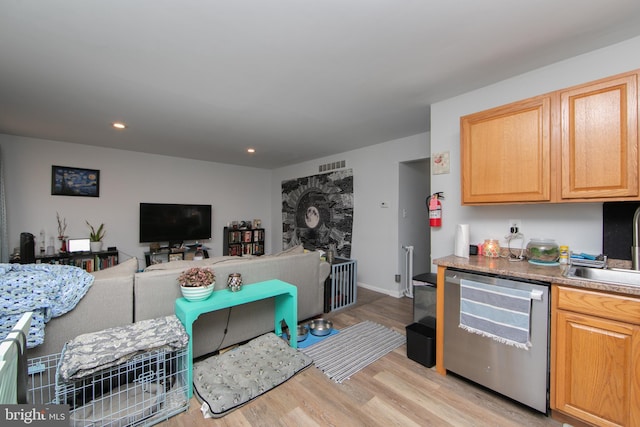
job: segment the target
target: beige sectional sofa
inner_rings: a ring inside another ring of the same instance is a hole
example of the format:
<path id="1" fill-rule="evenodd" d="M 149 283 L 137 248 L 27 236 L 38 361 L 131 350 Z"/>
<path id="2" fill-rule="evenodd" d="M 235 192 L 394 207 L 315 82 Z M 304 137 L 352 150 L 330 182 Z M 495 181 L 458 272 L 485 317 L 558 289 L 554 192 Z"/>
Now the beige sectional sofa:
<path id="1" fill-rule="evenodd" d="M 214 270 L 216 277 L 215 289 L 225 289 L 229 273 L 241 273 L 245 286 L 272 279 L 279 279 L 298 286 L 298 320 L 302 321 L 323 314 L 324 282 L 330 271 L 330 265 L 321 260 L 318 252 L 303 252 L 302 247 L 296 247 L 278 254 L 250 258 L 240 257 L 219 257 L 197 261 L 177 261 L 151 266 L 139 273 L 137 259 L 133 258 L 109 269 L 94 273 L 95 279 L 93 285 L 73 310 L 64 315 L 50 320 L 45 327 L 45 340 L 43 344 L 28 351 L 28 358 L 60 353 L 65 342 L 78 335 L 143 320 L 174 314 L 175 299 L 181 297 L 177 276 L 191 266 L 208 266 Z M 273 330 L 274 326 L 273 300 L 264 300 L 201 316 L 194 324 L 194 335 L 193 348 L 195 357 L 244 341 Z"/>

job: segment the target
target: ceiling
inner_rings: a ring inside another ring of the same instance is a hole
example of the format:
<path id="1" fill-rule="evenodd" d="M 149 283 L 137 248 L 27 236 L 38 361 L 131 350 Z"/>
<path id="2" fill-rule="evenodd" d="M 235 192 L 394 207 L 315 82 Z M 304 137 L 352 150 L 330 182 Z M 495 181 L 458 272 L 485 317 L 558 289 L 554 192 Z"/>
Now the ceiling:
<path id="1" fill-rule="evenodd" d="M 134 0 L 87 1 L 83 0 L 1 0 L 0 5 L 0 133 L 272 169 L 429 131 L 429 105 L 436 102 L 575 55 L 640 35 L 640 3 L 636 0 L 403 0 Z M 122 120 L 129 128 L 119 132 L 109 125 Z M 248 147 L 256 148 L 256 154 L 246 154 Z"/>

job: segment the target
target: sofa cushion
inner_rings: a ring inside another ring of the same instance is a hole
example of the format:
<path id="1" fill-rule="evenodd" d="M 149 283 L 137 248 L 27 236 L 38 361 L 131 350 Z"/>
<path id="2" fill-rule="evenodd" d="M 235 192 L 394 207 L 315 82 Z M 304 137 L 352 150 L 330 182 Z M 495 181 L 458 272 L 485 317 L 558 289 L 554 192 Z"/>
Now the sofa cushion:
<path id="1" fill-rule="evenodd" d="M 162 270 L 177 270 L 182 271 L 194 267 L 209 267 L 224 262 L 248 261 L 256 258 L 251 258 L 232 256 L 219 256 L 221 257 L 216 257 L 199 260 L 181 260 L 164 263 L 154 264 L 149 266 L 144 269 L 144 272 Z"/>
<path id="2" fill-rule="evenodd" d="M 131 258 L 112 267 L 105 269 L 90 273 L 97 279 L 115 278 L 114 277 L 132 275 L 138 271 L 138 258 Z"/>
<path id="3" fill-rule="evenodd" d="M 232 257 L 235 261 L 230 260 L 213 265 L 216 277 L 215 289 L 221 290 L 226 288 L 228 274 L 240 273 L 246 286 L 259 282 L 274 279 L 279 279 L 295 285 L 298 289 L 298 321 L 304 320 L 322 313 L 324 306 L 324 280 L 328 271 L 321 267 L 327 262 L 321 262 L 318 251 L 278 257 L 263 256 L 246 260 L 242 257 Z M 230 310 L 221 310 L 201 315 L 193 326 L 193 354 L 197 357 L 239 342 L 246 341 L 273 330 L 274 326 L 273 300 L 262 300 L 248 304 L 237 306 Z M 175 312 L 175 300 L 181 296 L 177 278 L 184 268 L 140 272 L 135 274 L 134 290 L 136 303 L 134 317 L 136 321 L 164 316 Z M 166 263 L 167 268 L 173 263 Z M 228 333 L 224 334 L 226 328 Z"/>
<path id="4" fill-rule="evenodd" d="M 294 246 L 272 255 L 270 256 L 278 257 L 304 253 L 304 246 L 301 244 Z"/>
<path id="5" fill-rule="evenodd" d="M 94 332 L 113 327 L 129 324 L 133 322 L 134 303 L 133 298 L 133 287 L 134 275 L 138 268 L 138 258 L 132 258 L 112 267 L 91 273 L 94 277 L 94 282 L 85 295 L 78 303 L 75 308 L 62 316 L 51 319 L 45 327 L 45 342 L 41 345 L 29 350 L 29 357 L 31 358 L 60 353 L 65 342 L 81 334 Z"/>

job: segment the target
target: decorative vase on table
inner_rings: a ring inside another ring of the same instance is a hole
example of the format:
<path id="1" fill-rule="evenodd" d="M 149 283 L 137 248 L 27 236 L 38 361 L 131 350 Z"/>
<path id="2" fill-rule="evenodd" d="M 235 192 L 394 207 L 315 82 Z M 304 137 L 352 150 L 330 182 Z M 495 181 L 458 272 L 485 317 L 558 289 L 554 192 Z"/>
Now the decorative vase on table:
<path id="1" fill-rule="evenodd" d="M 179 275 L 178 280 L 183 297 L 190 301 L 201 301 L 210 297 L 213 292 L 215 284 L 215 275 L 212 269 L 208 268 L 194 267 L 185 271 Z"/>
<path id="2" fill-rule="evenodd" d="M 214 282 L 207 286 L 196 286 L 198 287 L 190 286 L 180 286 L 182 294 L 184 298 L 190 301 L 201 301 L 206 299 L 210 297 L 213 292 L 215 286 L 215 282 Z"/>
<path id="3" fill-rule="evenodd" d="M 242 277 L 240 273 L 232 273 L 228 275 L 227 285 L 228 289 L 233 292 L 237 292 L 241 290 L 242 288 L 243 282 Z"/>

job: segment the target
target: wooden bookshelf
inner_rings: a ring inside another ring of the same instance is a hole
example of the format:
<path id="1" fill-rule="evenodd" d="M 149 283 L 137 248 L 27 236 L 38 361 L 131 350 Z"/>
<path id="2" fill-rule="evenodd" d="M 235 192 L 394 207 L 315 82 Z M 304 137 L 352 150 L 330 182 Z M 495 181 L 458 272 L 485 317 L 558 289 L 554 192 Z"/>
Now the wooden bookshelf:
<path id="1" fill-rule="evenodd" d="M 118 260 L 119 254 L 117 250 L 106 250 L 108 251 L 92 252 L 68 253 L 57 253 L 53 255 L 36 255 L 35 260 L 36 264 L 57 264 L 77 266 L 89 272 L 102 270 L 118 264 Z"/>
<path id="2" fill-rule="evenodd" d="M 265 229 L 261 228 L 243 229 L 237 229 L 228 227 L 224 227 L 223 240 L 223 255 L 239 256 L 248 255 L 264 255 Z"/>

